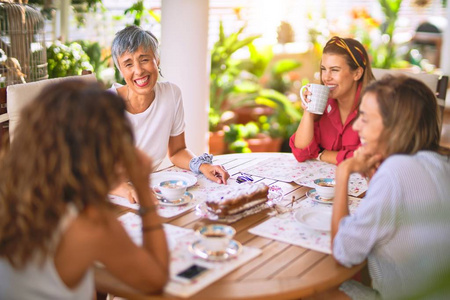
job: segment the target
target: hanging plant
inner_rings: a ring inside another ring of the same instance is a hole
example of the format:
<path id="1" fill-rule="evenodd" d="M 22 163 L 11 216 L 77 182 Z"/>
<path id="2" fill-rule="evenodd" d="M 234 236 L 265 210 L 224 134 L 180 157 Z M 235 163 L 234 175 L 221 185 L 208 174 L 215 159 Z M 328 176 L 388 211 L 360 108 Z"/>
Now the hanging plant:
<path id="1" fill-rule="evenodd" d="M 76 14 L 76 19 L 79 26 L 84 25 L 86 21 L 83 14 L 90 12 L 96 12 L 99 7 L 103 12 L 104 8 L 103 5 L 102 0 L 72 0 L 72 5 L 73 9 Z M 41 8 L 41 12 L 45 18 L 51 20 L 55 13 L 57 6 L 54 0 L 26 0 L 22 3 L 27 3 L 33 6 L 38 6 Z"/>

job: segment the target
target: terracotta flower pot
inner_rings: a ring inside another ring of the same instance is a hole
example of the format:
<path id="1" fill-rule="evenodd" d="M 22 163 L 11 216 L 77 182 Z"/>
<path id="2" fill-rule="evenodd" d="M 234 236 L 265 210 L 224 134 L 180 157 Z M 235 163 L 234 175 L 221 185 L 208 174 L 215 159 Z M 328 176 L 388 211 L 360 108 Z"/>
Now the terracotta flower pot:
<path id="1" fill-rule="evenodd" d="M 226 144 L 224 141 L 224 132 L 225 131 L 222 130 L 215 132 L 209 132 L 209 153 L 215 155 L 223 154 L 226 153 Z"/>
<path id="2" fill-rule="evenodd" d="M 273 138 L 267 135 L 263 134 L 257 134 L 259 135 L 255 138 L 249 139 L 246 140 L 248 144 L 248 146 L 252 152 L 279 152 L 281 147 L 282 142 L 282 138 Z"/>
<path id="3" fill-rule="evenodd" d="M 249 106 L 239 107 L 232 110 L 235 114 L 235 122 L 241 124 L 245 124 L 252 121 L 257 122 L 259 117 L 263 115 L 268 116 L 273 114 L 274 113 L 274 109 L 270 107 L 264 105 L 261 105 L 257 106 Z"/>

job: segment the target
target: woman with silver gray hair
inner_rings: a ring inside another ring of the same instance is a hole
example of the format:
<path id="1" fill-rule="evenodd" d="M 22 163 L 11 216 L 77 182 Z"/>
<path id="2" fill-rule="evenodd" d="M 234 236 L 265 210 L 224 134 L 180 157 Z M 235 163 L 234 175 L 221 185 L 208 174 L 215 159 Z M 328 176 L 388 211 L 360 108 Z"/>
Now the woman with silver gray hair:
<path id="1" fill-rule="evenodd" d="M 182 97 L 179 87 L 171 82 L 158 82 L 158 73 L 161 74 L 159 66 L 160 62 L 158 40 L 152 33 L 137 26 L 129 26 L 117 33 L 112 45 L 112 56 L 115 64 L 124 78 L 126 85 L 114 84 L 110 90 L 115 92 L 125 100 L 127 116 L 131 123 L 134 131 L 137 147 L 146 152 L 153 160 L 155 169 L 159 166 L 167 154 L 174 165 L 181 168 L 190 170 L 197 174 L 201 173 L 214 182 L 226 184 L 229 174 L 221 165 L 212 165 L 212 155 L 206 154 L 196 157 L 186 147 L 184 129 L 185 131 L 184 113 Z M 132 186 L 123 183 L 111 193 L 128 199 L 132 203 L 138 200 Z"/>

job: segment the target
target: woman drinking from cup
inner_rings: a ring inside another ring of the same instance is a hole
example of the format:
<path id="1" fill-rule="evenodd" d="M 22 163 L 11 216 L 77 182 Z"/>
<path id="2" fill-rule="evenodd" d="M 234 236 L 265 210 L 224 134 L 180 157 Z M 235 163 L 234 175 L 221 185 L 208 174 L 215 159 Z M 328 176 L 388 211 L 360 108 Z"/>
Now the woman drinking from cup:
<path id="1" fill-rule="evenodd" d="M 353 126 L 360 136 L 362 144 L 353 157 L 342 162 L 337 168 L 331 232 L 333 256 L 341 264 L 348 267 L 358 264 L 367 259 L 373 287 L 369 288 L 353 281 L 345 282 L 336 293 L 343 292 L 354 299 L 450 299 L 450 257 L 447 252 L 450 248 L 450 197 L 450 150 L 439 146 L 440 130 L 437 103 L 435 95 L 425 84 L 413 78 L 388 76 L 369 85 L 364 92 L 359 110 L 359 115 Z M 350 216 L 348 206 L 348 189 L 349 175 L 356 172 L 372 177 L 366 195 L 356 211 Z"/>
<path id="2" fill-rule="evenodd" d="M 304 99 L 303 103 L 304 113 L 296 133 L 290 138 L 290 144 L 293 154 L 299 162 L 314 158 L 331 163 L 338 164 L 347 158 L 351 157 L 360 144 L 359 138 L 356 132 L 351 128 L 353 120 L 356 118 L 361 90 L 374 79 L 366 50 L 358 41 L 348 38 L 344 39 L 336 36 L 329 40 L 323 50 L 320 72 L 321 85 L 311 84 L 303 88 L 300 96 Z"/>
<path id="3" fill-rule="evenodd" d="M 197 174 L 202 173 L 207 178 L 217 183 L 225 183 L 229 177 L 228 173 L 221 165 L 212 165 L 212 156 L 206 153 L 196 158 L 186 147 L 184 129 L 185 128 L 183 103 L 180 89 L 175 84 L 168 82 L 157 82 L 160 62 L 158 41 L 152 33 L 135 26 L 129 26 L 117 33 L 112 45 L 112 56 L 115 64 L 124 78 L 126 85 L 114 84 L 110 90 L 116 93 L 123 98 L 126 104 L 126 114 L 132 125 L 136 140 L 136 145 L 153 159 L 155 169 L 159 166 L 167 154 L 174 165 L 184 169 L 190 170 Z M 111 193 L 116 195 L 128 198 L 133 203 L 138 200 L 132 186 L 125 182 Z"/>

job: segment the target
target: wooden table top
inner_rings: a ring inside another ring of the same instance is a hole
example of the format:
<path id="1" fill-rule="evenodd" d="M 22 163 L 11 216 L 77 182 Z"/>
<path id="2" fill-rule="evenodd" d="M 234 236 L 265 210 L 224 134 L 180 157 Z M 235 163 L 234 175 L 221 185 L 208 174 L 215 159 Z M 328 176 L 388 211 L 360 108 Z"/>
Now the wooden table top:
<path id="1" fill-rule="evenodd" d="M 306 297 L 336 286 L 351 278 L 362 269 L 365 263 L 351 268 L 346 268 L 337 264 L 330 255 L 251 234 L 247 230 L 271 218 L 267 215 L 268 209 L 257 214 L 246 217 L 230 225 L 236 229 L 236 238 L 242 245 L 259 248 L 263 253 L 196 294 L 188 299 L 288 299 Z M 237 173 L 243 168 L 268 158 L 281 155 L 278 153 L 251 153 L 249 154 L 234 154 L 215 156 L 215 163 L 224 165 L 232 176 Z M 297 185 L 296 183 L 287 183 L 254 176 L 256 182 L 261 180 L 269 184 L 275 183 L 282 188 L 284 195 L 290 197 L 294 196 L 298 202 L 306 199 L 305 194 L 310 188 Z M 166 223 L 187 228 L 194 229 L 201 225 L 213 222 L 202 219 L 192 210 L 180 215 L 166 220 Z M 147 298 L 160 298 L 169 299 L 174 297 L 166 294 L 158 296 L 152 296 Z M 125 208 L 120 211 L 125 212 L 130 210 Z M 142 298 L 136 295 L 132 298 Z"/>

